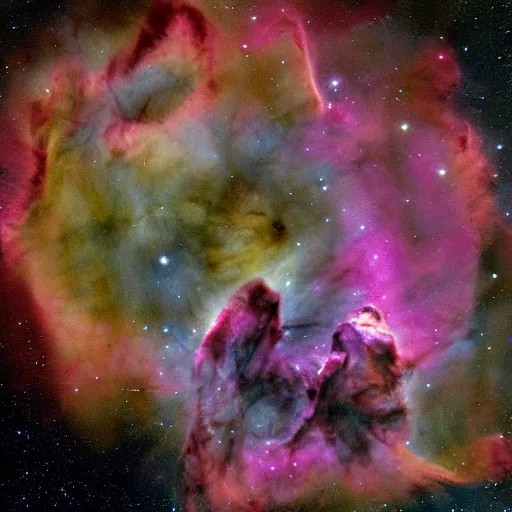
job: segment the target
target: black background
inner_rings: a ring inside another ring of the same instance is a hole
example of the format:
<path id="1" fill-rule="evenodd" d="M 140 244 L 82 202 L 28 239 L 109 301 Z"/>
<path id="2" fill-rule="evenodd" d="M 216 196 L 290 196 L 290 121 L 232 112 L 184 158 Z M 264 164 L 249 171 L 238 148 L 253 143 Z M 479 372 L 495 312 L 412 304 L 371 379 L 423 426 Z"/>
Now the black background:
<path id="1" fill-rule="evenodd" d="M 36 375 L 25 376 L 26 362 L 32 360 L 44 361 L 44 340 L 32 310 L 29 296 L 21 285 L 8 277 L 0 259 L 0 472 L 0 510 L 127 510 L 170 511 L 176 505 L 171 471 L 165 475 L 145 474 L 143 459 L 152 444 L 151 436 L 142 436 L 128 430 L 118 446 L 98 453 L 80 436 L 75 434 L 65 422 L 49 385 L 50 367 L 42 365 Z M 512 217 L 512 2 L 493 0 L 401 0 L 390 3 L 389 14 L 408 27 L 412 38 L 424 35 L 441 36 L 454 47 L 464 72 L 464 80 L 458 99 L 461 108 L 474 122 L 484 137 L 488 153 L 496 166 L 498 176 L 495 190 L 505 221 Z M 5 59 L 23 45 L 34 30 L 56 22 L 68 9 L 65 2 L 53 0 L 0 0 L 0 87 L 5 81 Z M 428 497 L 419 500 L 410 510 L 435 511 L 480 511 L 505 510 L 512 505 L 512 494 L 507 484 L 491 484 L 450 491 L 444 500 L 436 501 Z M 115 24 L 130 9 L 139 9 L 144 2 L 119 3 L 107 0 L 97 9 L 98 15 L 110 17 Z M 347 2 L 354 9 L 365 8 L 365 1 Z M 335 5 L 335 0 L 329 0 L 326 5 Z"/>

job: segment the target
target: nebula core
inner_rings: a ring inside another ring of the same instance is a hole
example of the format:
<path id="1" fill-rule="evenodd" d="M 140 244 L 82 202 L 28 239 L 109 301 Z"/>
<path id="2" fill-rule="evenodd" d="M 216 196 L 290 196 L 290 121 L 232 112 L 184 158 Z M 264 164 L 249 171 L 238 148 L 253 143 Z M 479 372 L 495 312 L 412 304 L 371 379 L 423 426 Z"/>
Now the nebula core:
<path id="1" fill-rule="evenodd" d="M 297 402 L 299 407 L 242 407 L 231 413 L 229 430 L 251 432 L 259 425 L 262 440 L 272 439 L 275 459 L 283 460 L 292 447 L 291 423 L 300 418 L 318 453 L 327 441 L 318 437 L 327 421 L 331 430 L 353 432 L 370 425 L 377 397 L 368 398 L 368 409 L 332 426 L 321 411 L 325 393 L 341 393 L 351 378 L 350 351 L 369 350 L 370 342 L 340 347 L 338 384 L 310 384 L 312 405 L 302 401 L 305 375 L 329 366 L 339 323 L 361 311 L 374 311 L 380 321 L 370 325 L 393 339 L 383 368 L 364 356 L 356 377 L 388 399 L 400 388 L 400 407 L 389 409 L 412 423 L 397 435 L 376 434 L 384 448 L 365 451 L 366 481 L 362 489 L 342 471 L 334 482 L 354 499 L 407 501 L 417 491 L 432 491 L 431 483 L 502 479 L 511 468 L 510 447 L 502 434 L 510 431 L 510 397 L 502 386 L 510 357 L 498 362 L 490 356 L 476 377 L 467 372 L 483 344 L 508 342 L 499 329 L 481 341 L 471 334 L 500 314 L 510 318 L 510 301 L 490 310 L 485 302 L 497 277 L 510 290 L 510 235 L 500 221 L 491 191 L 493 171 L 475 130 L 453 105 L 452 98 L 462 78 L 451 48 L 435 40 L 405 50 L 383 20 L 348 18 L 337 34 L 308 30 L 309 19 L 300 6 L 263 4 L 235 20 L 213 2 L 189 3 L 155 0 L 143 19 L 135 16 L 123 31 L 111 31 L 108 55 L 44 60 L 33 66 L 33 82 L 42 85 L 34 94 L 12 89 L 10 107 L 16 121 L 7 123 L 2 163 L 9 173 L 8 207 L 2 213 L 2 245 L 11 273 L 25 281 L 38 309 L 53 370 L 53 383 L 69 421 L 87 436 L 114 444 L 120 425 L 134 421 L 141 431 L 158 421 L 178 424 L 161 450 L 197 443 L 198 429 L 208 438 L 191 463 L 184 451 L 183 463 L 195 486 L 208 496 L 187 501 L 189 510 L 241 510 L 245 495 L 260 475 L 246 460 L 261 460 L 259 449 L 246 439 L 235 444 L 233 458 L 217 459 L 211 444 L 223 419 L 207 417 L 218 412 L 210 390 L 198 376 L 202 352 L 226 315 L 251 283 L 257 282 L 279 301 L 280 317 L 271 346 L 295 376 L 280 366 L 280 384 L 268 384 L 266 360 L 250 371 L 234 362 L 233 375 L 208 376 L 207 383 L 234 382 L 233 397 L 257 390 L 258 399 Z M 495 409 L 481 425 L 462 419 L 469 428 L 462 429 L 442 416 L 458 400 L 461 417 L 472 417 L 470 392 L 482 384 Z M 273 483 L 247 510 L 293 505 L 303 490 Z M 240 343 L 243 361 L 258 361 L 262 334 L 247 336 L 245 301 L 240 307 L 241 332 L 217 343 Z M 212 497 L 216 481 L 197 481 L 213 456 L 218 471 L 243 475 L 224 497 Z M 300 475 L 309 497 L 321 473 L 335 463 L 304 462 Z M 383 461 L 414 479 L 394 494 L 378 475 L 390 470 Z M 492 433 L 477 446 L 481 466 L 458 467 L 466 445 Z M 440 409 L 433 411 L 424 406 L 425 381 L 432 378 Z M 435 426 L 446 421 L 441 451 L 435 444 Z M 413 445 L 424 456 L 445 465 L 446 470 L 411 454 Z M 277 482 L 289 476 L 289 466 L 274 467 Z M 357 442 L 344 445 L 348 458 L 361 448 Z M 327 58 L 337 61 L 335 73 L 325 75 Z M 232 462 L 244 456 L 246 470 Z M 94 34 L 83 38 L 94 49 Z"/>

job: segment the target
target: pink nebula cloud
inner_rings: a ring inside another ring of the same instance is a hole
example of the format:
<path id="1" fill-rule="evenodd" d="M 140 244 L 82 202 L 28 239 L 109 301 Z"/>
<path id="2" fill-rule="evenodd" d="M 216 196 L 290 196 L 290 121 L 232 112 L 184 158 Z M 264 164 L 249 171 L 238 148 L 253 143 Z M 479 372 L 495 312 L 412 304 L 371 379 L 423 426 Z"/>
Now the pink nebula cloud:
<path id="1" fill-rule="evenodd" d="M 20 304 L 31 304 L 42 329 L 52 370 L 51 381 L 66 415 L 84 431 L 99 433 L 106 443 L 115 440 L 119 423 L 135 421 L 142 430 L 158 417 L 175 417 L 198 404 L 192 426 L 182 417 L 175 442 L 194 446 L 184 461 L 190 489 L 202 487 L 213 510 L 224 510 L 226 500 L 238 503 L 252 485 L 261 490 L 260 508 L 288 504 L 317 488 L 319 472 L 333 471 L 335 483 L 357 497 L 357 477 L 365 482 L 364 499 L 408 499 L 414 486 L 428 491 L 442 481 L 462 482 L 501 477 L 510 469 L 507 440 L 482 441 L 485 464 L 474 474 L 453 473 L 415 456 L 403 446 L 424 416 L 436 424 L 437 414 L 424 410 L 412 422 L 407 400 L 423 403 L 421 393 L 401 377 L 413 371 L 453 386 L 441 369 L 458 350 L 464 367 L 480 347 L 470 339 L 471 326 L 482 320 L 481 307 L 494 284 L 483 261 L 493 247 L 503 285 L 510 288 L 510 237 L 500 220 L 491 192 L 492 170 L 475 129 L 453 108 L 452 97 L 462 78 L 452 49 L 436 42 L 406 51 L 385 24 L 367 25 L 367 20 L 386 10 L 378 1 L 367 12 L 347 10 L 346 25 L 337 33 L 321 29 L 321 15 L 300 13 L 302 5 L 264 5 L 237 18 L 213 5 L 155 0 L 143 20 L 132 19 L 123 30 L 105 29 L 100 36 L 108 54 L 97 58 L 94 33 L 76 35 L 84 54 L 68 59 L 43 59 L 31 69 L 32 92 L 12 85 L 9 120 L 2 135 L 2 239 L 13 303 L 20 288 Z M 237 436 L 232 460 L 214 444 L 233 430 L 247 434 L 254 427 L 247 396 L 263 388 L 259 414 L 267 424 L 257 443 Z M 267 318 L 251 316 L 255 307 L 239 294 L 256 282 L 279 308 Z M 394 493 L 387 472 L 392 465 L 412 473 Z M 486 432 L 506 429 L 506 424 L 490 422 L 462 439 L 463 446 Z M 334 402 L 352 414 L 337 422 L 326 411 Z M 217 381 L 231 389 L 220 406 L 214 397 Z M 212 490 L 222 472 L 230 475 L 218 497 Z M 295 449 L 302 459 L 300 475 L 291 465 Z M 263 454 L 267 440 L 278 443 L 267 460 Z M 291 471 L 300 480 L 295 487 L 284 483 Z M 489 392 L 498 404 L 502 400 L 496 384 Z M 358 458 L 352 476 L 345 458 Z M 490 373 L 504 363 L 489 358 Z M 380 341 L 375 347 L 368 337 L 369 329 Z M 209 478 L 201 478 L 211 463 L 215 469 Z M 234 402 L 229 422 L 222 416 Z M 493 310 L 510 312 L 508 302 Z M 270 353 L 281 366 L 270 367 Z M 234 310 L 238 317 L 236 327 L 230 324 Z M 340 338 L 344 350 L 333 347 Z"/>

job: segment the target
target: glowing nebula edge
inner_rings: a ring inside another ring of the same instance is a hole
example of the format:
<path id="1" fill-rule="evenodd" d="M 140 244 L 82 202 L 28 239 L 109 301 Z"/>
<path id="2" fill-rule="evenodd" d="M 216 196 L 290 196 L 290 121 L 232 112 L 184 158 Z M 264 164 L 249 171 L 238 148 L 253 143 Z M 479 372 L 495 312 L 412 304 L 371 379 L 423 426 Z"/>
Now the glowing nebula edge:
<path id="1" fill-rule="evenodd" d="M 303 509 L 368 510 L 380 503 L 406 503 L 420 493 L 440 493 L 443 485 L 506 479 L 512 469 L 509 340 L 507 327 L 512 315 L 511 235 L 495 204 L 491 188 L 494 172 L 477 132 L 452 103 L 462 75 L 452 50 L 441 40 L 405 44 L 402 30 L 375 10 L 369 17 L 346 18 L 338 31 L 310 29 L 305 4 L 264 3 L 235 16 L 215 2 L 154 1 L 147 13 L 134 14 L 123 27 L 86 28 L 72 38 L 62 29 L 60 51 L 42 49 L 37 61 L 28 62 L 29 73 L 12 76 L 0 161 L 9 178 L 2 178 L 1 245 L 12 279 L 25 283 L 45 333 L 54 391 L 70 424 L 99 448 L 115 444 L 129 426 L 159 437 L 159 445 L 148 464 L 154 470 L 170 456 L 179 466 L 180 498 L 186 510 L 265 510 L 299 506 Z"/>

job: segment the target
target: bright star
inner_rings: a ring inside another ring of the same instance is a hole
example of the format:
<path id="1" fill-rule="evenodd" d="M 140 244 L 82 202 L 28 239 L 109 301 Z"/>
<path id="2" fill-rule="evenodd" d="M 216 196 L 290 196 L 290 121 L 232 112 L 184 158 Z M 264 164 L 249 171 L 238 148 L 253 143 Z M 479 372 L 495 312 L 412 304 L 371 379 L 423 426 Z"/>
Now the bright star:
<path id="1" fill-rule="evenodd" d="M 169 258 L 164 255 L 159 259 L 159 261 L 162 266 L 166 266 L 168 265 L 170 261 Z"/>

